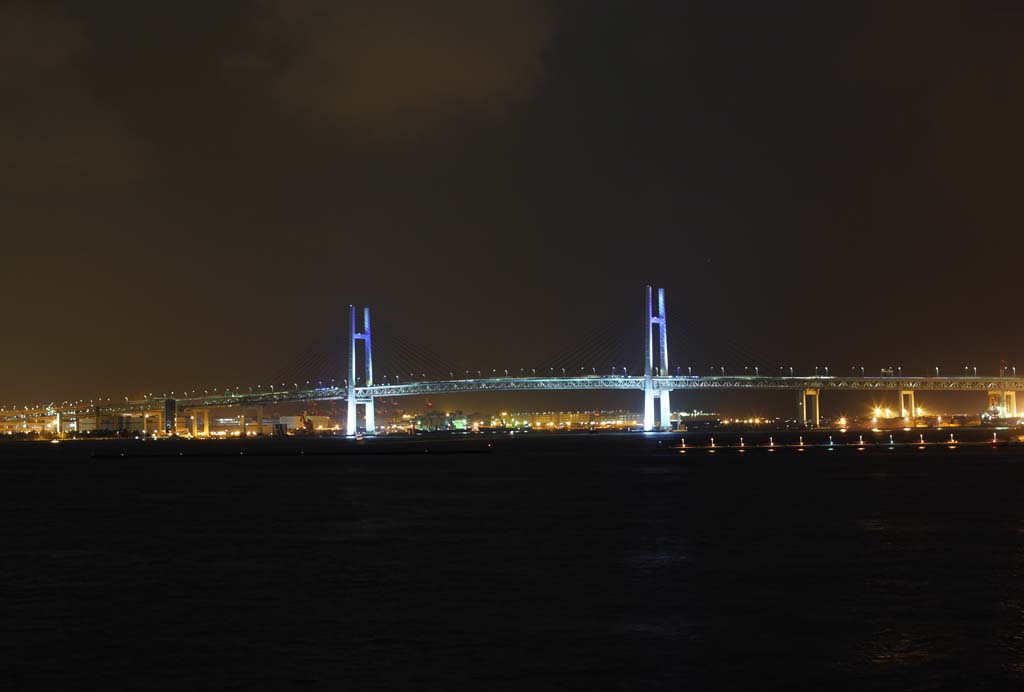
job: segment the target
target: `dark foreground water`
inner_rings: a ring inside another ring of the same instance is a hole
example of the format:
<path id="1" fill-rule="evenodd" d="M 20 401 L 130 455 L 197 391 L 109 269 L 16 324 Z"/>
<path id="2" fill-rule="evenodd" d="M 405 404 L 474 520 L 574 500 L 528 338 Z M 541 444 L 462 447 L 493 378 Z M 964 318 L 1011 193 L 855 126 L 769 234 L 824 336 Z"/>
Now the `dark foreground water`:
<path id="1" fill-rule="evenodd" d="M 0 451 L 0 689 L 9 690 L 765 690 L 905 690 L 1024 689 L 1024 452 L 1018 447 L 820 449 L 677 454 L 678 437 L 617 439 L 585 437 L 550 440 L 395 444 L 309 443 L 303 449 L 251 444 L 9 445 Z"/>

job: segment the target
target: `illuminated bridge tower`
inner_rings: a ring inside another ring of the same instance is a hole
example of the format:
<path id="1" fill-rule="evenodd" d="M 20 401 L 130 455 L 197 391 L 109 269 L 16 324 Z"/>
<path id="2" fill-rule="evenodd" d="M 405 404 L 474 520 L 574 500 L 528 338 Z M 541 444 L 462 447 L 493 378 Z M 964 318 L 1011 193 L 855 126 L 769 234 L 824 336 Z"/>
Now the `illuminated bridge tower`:
<path id="1" fill-rule="evenodd" d="M 658 356 L 657 375 L 663 377 L 668 376 L 667 328 L 666 321 L 664 288 L 658 288 L 657 315 L 654 311 L 652 286 L 646 286 L 644 327 L 645 331 L 644 392 L 644 431 L 651 431 L 655 429 L 655 399 L 659 399 L 660 409 L 658 428 L 667 430 L 671 428 L 670 419 L 670 397 L 668 389 L 655 389 L 655 363 L 653 326 L 658 325 Z"/>
<path id="2" fill-rule="evenodd" d="M 372 396 L 357 399 L 356 392 L 357 368 L 357 341 L 363 341 L 365 362 L 365 387 L 373 386 L 372 351 L 370 317 L 370 310 L 367 306 L 363 308 L 363 323 L 361 331 L 357 331 L 356 310 L 355 306 L 350 305 L 349 354 L 349 365 L 347 389 L 347 417 L 346 434 L 351 436 L 357 434 L 357 405 L 365 405 L 365 431 L 372 435 L 375 430 L 374 404 Z"/>

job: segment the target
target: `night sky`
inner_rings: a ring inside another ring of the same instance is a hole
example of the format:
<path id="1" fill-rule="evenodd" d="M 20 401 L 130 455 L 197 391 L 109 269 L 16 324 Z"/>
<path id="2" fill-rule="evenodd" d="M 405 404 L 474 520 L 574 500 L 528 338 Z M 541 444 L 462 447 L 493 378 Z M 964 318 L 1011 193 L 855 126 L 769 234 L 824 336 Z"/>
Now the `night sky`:
<path id="1" fill-rule="evenodd" d="M 1024 12 L 1016 2 L 532 2 L 528 0 L 431 2 L 68 2 L 5 2 L 0 9 L 0 155 L 0 273 L 5 285 L 0 402 L 20 403 L 254 384 L 309 367 L 324 377 L 324 349 L 336 349 L 336 377 L 343 377 L 347 304 L 370 304 L 380 327 L 378 373 L 388 373 L 386 332 L 457 368 L 517 370 L 587 356 L 608 361 L 629 342 L 635 367 L 641 361 L 641 289 L 646 282 L 668 288 L 672 367 L 745 366 L 848 369 L 901 364 L 905 371 L 1022 365 L 1020 186 L 1024 146 Z M 620 340 L 601 350 L 586 340 Z"/>

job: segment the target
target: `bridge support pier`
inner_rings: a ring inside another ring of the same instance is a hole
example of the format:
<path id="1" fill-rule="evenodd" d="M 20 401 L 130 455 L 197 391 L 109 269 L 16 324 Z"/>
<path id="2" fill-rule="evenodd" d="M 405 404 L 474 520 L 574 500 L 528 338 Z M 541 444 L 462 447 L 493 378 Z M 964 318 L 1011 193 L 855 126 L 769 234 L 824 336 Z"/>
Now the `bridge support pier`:
<path id="1" fill-rule="evenodd" d="M 257 436 L 263 436 L 264 433 L 263 426 L 264 406 L 256 406 L 257 433 Z"/>
<path id="2" fill-rule="evenodd" d="M 240 437 L 243 438 L 247 437 L 247 430 L 246 417 L 244 413 L 240 413 L 239 418 L 240 433 Z"/>
<path id="3" fill-rule="evenodd" d="M 659 398 L 660 407 L 659 418 L 659 424 L 662 430 L 671 430 L 671 423 L 670 400 L 668 391 L 664 391 Z"/>
<path id="4" fill-rule="evenodd" d="M 354 305 L 350 305 L 349 358 L 347 401 L 348 405 L 347 411 L 346 434 L 350 436 L 356 435 L 358 431 L 357 420 L 357 405 L 363 405 L 365 413 L 365 432 L 372 435 L 375 431 L 375 425 L 374 402 L 372 397 L 357 399 L 356 394 L 357 364 L 357 341 L 363 341 L 364 349 L 365 387 L 371 387 L 373 383 L 372 351 L 370 311 L 369 307 L 364 307 L 362 331 L 357 331 L 356 309 Z"/>
<path id="5" fill-rule="evenodd" d="M 816 428 L 820 421 L 820 390 L 815 388 L 806 388 L 798 391 L 798 398 L 799 420 L 803 425 L 807 425 L 810 419 Z"/>
<path id="6" fill-rule="evenodd" d="M 199 436 L 199 418 L 202 414 L 203 422 L 203 429 L 202 434 L 208 438 L 210 434 L 210 409 L 193 409 L 191 415 L 191 433 L 194 438 Z"/>
<path id="7" fill-rule="evenodd" d="M 997 408 L 1001 417 L 1014 417 L 1018 415 L 1016 400 L 1016 392 L 1011 389 L 1006 391 L 991 391 L 988 393 L 989 401 L 989 406 Z"/>
<path id="8" fill-rule="evenodd" d="M 349 436 L 354 436 L 357 431 L 357 427 L 356 404 L 353 398 L 349 397 L 347 401 L 346 433 Z"/>
<path id="9" fill-rule="evenodd" d="M 655 387 L 654 377 L 655 365 L 653 325 L 658 325 L 658 361 L 657 372 L 660 377 L 667 377 L 668 371 L 667 331 L 664 288 L 658 288 L 657 314 L 654 310 L 652 286 L 645 286 L 645 316 L 644 321 L 645 343 L 644 408 L 644 431 L 651 431 L 656 429 L 671 430 L 670 413 L 670 388 Z M 655 424 L 655 399 L 659 400 L 659 419 L 656 427 Z"/>
<path id="10" fill-rule="evenodd" d="M 370 398 L 364 401 L 365 413 L 365 432 L 368 434 L 375 434 L 375 417 L 374 402 L 372 398 Z"/>
<path id="11" fill-rule="evenodd" d="M 901 417 L 906 418 L 911 418 L 915 417 L 916 413 L 915 394 L 914 390 L 901 390 L 899 402 Z"/>
<path id="12" fill-rule="evenodd" d="M 163 434 L 167 435 L 171 435 L 175 433 L 175 425 L 177 409 L 177 405 L 175 399 L 164 399 L 163 416 L 161 429 Z"/>
<path id="13" fill-rule="evenodd" d="M 654 430 L 655 424 L 655 393 L 653 388 L 645 388 L 644 393 L 644 407 L 643 430 L 648 431 Z"/>

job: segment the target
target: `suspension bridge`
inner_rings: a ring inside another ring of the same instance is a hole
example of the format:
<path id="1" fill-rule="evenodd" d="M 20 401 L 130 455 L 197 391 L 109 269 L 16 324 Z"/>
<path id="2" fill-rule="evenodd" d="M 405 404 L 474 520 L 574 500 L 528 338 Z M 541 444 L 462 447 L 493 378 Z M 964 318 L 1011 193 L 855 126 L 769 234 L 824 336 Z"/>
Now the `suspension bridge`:
<path id="1" fill-rule="evenodd" d="M 643 431 L 655 431 L 671 429 L 671 392 L 701 390 L 789 390 L 795 392 L 797 419 L 805 425 L 817 425 L 821 420 L 820 403 L 823 392 L 898 392 L 898 414 L 913 416 L 916 409 L 915 394 L 923 391 L 978 392 L 988 395 L 989 405 L 1007 417 L 1018 416 L 1016 393 L 1024 389 L 1024 377 L 1003 373 L 995 377 L 967 373 L 955 376 L 890 374 L 873 375 L 829 375 L 828 369 L 808 375 L 761 373 L 759 367 L 741 374 L 689 374 L 671 373 L 669 365 L 668 326 L 664 289 L 647 286 L 644 292 L 642 343 L 643 371 L 631 375 L 626 368 L 599 375 L 596 368 L 579 374 L 551 368 L 547 375 L 522 371 L 517 375 L 492 371 L 492 376 L 456 377 L 452 370 L 447 378 L 402 382 L 399 377 L 375 381 L 370 307 L 349 309 L 347 352 L 348 377 L 341 385 L 329 384 L 236 390 L 171 397 L 162 396 L 103 403 L 81 402 L 0 410 L 0 430 L 9 431 L 48 428 L 60 435 L 68 423 L 89 415 L 153 419 L 155 432 L 174 434 L 177 420 L 186 418 L 195 437 L 210 434 L 211 409 L 238 409 L 242 434 L 247 434 L 247 416 L 255 434 L 263 434 L 263 407 L 270 405 L 342 400 L 347 404 L 345 432 L 349 435 L 377 432 L 375 401 L 387 398 L 489 392 L 579 391 L 634 390 L 643 398 Z"/>

